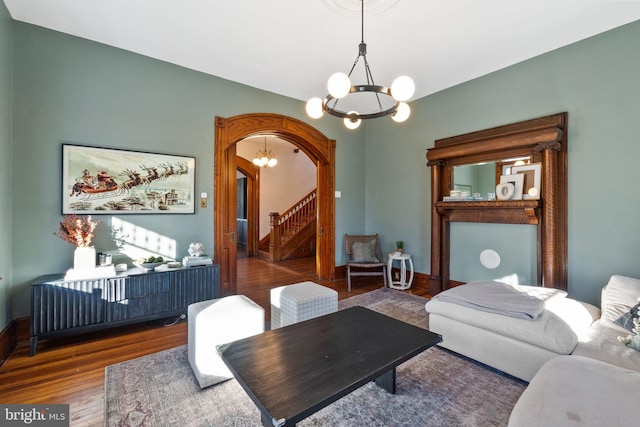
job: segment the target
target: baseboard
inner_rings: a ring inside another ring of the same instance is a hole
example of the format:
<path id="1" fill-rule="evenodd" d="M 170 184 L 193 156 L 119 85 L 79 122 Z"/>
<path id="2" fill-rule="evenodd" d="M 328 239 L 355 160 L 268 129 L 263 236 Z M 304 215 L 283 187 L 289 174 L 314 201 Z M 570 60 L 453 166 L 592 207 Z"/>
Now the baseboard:
<path id="1" fill-rule="evenodd" d="M 429 288 L 429 275 L 424 273 L 416 272 L 415 271 L 412 286 L 428 290 Z M 346 279 L 346 265 L 335 266 L 335 279 Z M 400 270 L 397 268 L 392 269 L 392 275 L 394 270 Z"/>
<path id="2" fill-rule="evenodd" d="M 19 342 L 29 340 L 30 335 L 29 331 L 30 327 L 30 319 L 27 317 L 24 318 L 14 319 L 0 332 L 0 366 L 4 363 L 16 347 Z"/>

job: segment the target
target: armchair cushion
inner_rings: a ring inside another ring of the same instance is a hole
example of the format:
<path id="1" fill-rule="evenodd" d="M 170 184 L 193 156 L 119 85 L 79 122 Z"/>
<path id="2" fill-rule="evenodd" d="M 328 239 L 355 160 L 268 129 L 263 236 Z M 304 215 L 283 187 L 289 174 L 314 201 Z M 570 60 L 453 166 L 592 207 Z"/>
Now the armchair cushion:
<path id="1" fill-rule="evenodd" d="M 375 239 L 368 242 L 361 242 L 357 241 L 353 243 L 352 248 L 352 262 L 371 262 L 376 263 L 380 261 L 376 256 L 376 241 Z"/>

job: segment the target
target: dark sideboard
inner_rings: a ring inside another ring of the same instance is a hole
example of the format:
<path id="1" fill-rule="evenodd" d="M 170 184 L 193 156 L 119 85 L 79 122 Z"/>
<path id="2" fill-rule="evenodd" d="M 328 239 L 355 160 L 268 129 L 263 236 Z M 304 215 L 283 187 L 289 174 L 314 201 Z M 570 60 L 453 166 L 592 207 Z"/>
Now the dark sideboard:
<path id="1" fill-rule="evenodd" d="M 30 356 L 35 355 L 39 338 L 50 338 L 93 331 L 152 320 L 186 315 L 188 304 L 220 297 L 219 268 L 217 264 L 204 266 L 168 269 L 165 265 L 148 272 L 138 268 L 121 273 L 114 277 L 94 279 L 65 280 L 63 275 L 46 275 L 35 280 L 31 286 L 31 323 Z"/>

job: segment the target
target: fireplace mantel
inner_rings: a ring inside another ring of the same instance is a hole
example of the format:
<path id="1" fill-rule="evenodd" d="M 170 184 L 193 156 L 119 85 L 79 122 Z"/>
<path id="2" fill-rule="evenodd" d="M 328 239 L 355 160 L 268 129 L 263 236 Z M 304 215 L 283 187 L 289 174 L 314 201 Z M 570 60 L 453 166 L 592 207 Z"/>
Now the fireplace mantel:
<path id="1" fill-rule="evenodd" d="M 567 289 L 567 219 L 568 215 L 567 194 L 567 112 L 553 115 L 474 132 L 435 141 L 434 147 L 427 152 L 428 165 L 431 169 L 431 190 L 432 200 L 431 223 L 431 256 L 430 293 L 434 295 L 449 288 L 450 276 L 450 222 L 461 222 L 531 224 L 537 226 L 537 282 L 546 287 Z M 528 155 L 531 161 L 541 164 L 542 184 L 540 200 L 475 201 L 442 201 L 453 187 L 453 166 L 484 162 Z"/>

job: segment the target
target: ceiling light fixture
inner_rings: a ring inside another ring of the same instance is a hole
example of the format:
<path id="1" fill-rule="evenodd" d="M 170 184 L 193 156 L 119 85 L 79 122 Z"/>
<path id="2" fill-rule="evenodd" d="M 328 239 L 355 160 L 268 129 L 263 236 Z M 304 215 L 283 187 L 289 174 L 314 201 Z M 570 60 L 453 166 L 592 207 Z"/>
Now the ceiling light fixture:
<path id="1" fill-rule="evenodd" d="M 267 150 L 267 139 L 265 135 L 264 146 L 264 150 L 259 150 L 256 154 L 253 160 L 253 164 L 259 167 L 275 167 L 278 161 L 275 156 L 271 150 Z"/>
<path id="2" fill-rule="evenodd" d="M 348 75 L 341 72 L 333 74 L 329 79 L 327 85 L 329 94 L 323 100 L 317 97 L 309 100 L 306 105 L 306 112 L 312 118 L 321 118 L 325 112 L 337 117 L 343 118 L 345 126 L 350 129 L 358 128 L 362 120 L 382 117 L 390 115 L 395 122 L 404 122 L 410 115 L 411 111 L 406 101 L 412 97 L 415 91 L 415 85 L 412 79 L 407 76 L 398 77 L 392 84 L 391 88 L 376 85 L 373 78 L 366 55 L 367 49 L 364 39 L 364 0 L 362 0 L 361 12 L 362 36 L 358 55 Z M 347 95 L 373 94 L 377 103 L 377 107 L 372 107 L 370 112 L 358 113 L 353 105 L 361 108 L 361 104 L 348 104 L 348 108 L 338 108 L 338 102 L 344 99 L 343 104 L 347 103 Z M 350 77 L 361 57 L 363 58 L 364 68 L 366 79 L 366 84 L 352 85 Z"/>

